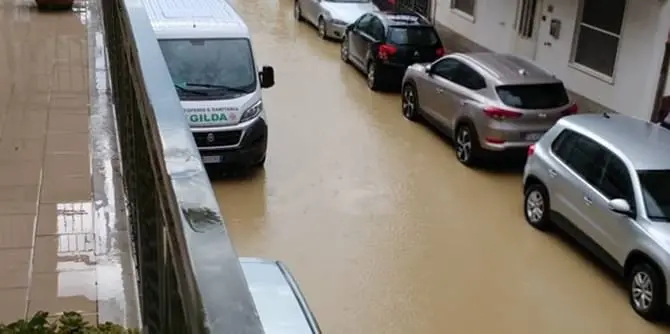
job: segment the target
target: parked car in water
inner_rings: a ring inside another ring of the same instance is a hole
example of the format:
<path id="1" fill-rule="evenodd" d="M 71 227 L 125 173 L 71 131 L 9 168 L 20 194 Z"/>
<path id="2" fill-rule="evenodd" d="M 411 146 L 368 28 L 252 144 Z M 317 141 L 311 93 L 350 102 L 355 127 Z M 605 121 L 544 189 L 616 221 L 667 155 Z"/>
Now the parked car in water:
<path id="1" fill-rule="evenodd" d="M 283 263 L 278 261 L 254 258 L 240 258 L 240 263 L 261 321 L 265 334 L 321 334 L 319 327 L 300 290 L 297 283 Z"/>
<path id="2" fill-rule="evenodd" d="M 443 56 L 445 52 L 437 33 L 431 23 L 424 17 L 416 13 L 394 12 L 373 12 L 364 15 L 346 29 L 341 46 L 341 58 L 345 63 L 349 63 L 365 73 L 367 78 L 367 83 L 370 89 L 377 90 L 385 86 L 398 86 L 408 66 L 415 63 L 426 62 L 431 62 Z"/>
<path id="3" fill-rule="evenodd" d="M 482 160 L 491 153 L 503 153 L 526 148 L 534 143 L 562 117 L 578 113 L 577 105 L 572 103 L 562 82 L 541 68 L 522 58 L 513 55 L 490 53 L 452 53 L 432 63 L 416 64 L 407 68 L 402 85 L 402 112 L 407 119 L 415 120 L 421 115 L 453 139 L 458 160 L 468 166 Z"/>
<path id="4" fill-rule="evenodd" d="M 554 226 L 564 230 L 625 279 L 631 307 L 641 316 L 649 320 L 659 320 L 664 317 L 670 297 L 670 186 L 670 132 L 658 125 L 622 115 L 586 114 L 563 118 L 534 145 L 530 145 L 523 178 L 524 190 L 524 213 L 527 222 L 541 231 Z"/>
<path id="5" fill-rule="evenodd" d="M 378 10 L 377 6 L 370 0 L 295 0 L 294 7 L 294 16 L 299 21 L 305 20 L 314 25 L 317 29 L 319 36 L 324 39 L 330 38 L 341 39 L 347 26 L 355 21 L 364 14 L 370 12 Z"/>

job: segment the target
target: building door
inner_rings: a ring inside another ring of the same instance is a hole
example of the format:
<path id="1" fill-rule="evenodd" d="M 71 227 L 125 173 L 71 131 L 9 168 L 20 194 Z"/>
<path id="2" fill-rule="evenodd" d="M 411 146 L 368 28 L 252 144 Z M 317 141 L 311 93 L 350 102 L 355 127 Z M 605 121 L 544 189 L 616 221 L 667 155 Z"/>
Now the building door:
<path id="1" fill-rule="evenodd" d="M 542 0 L 518 0 L 517 8 L 515 29 L 514 52 L 519 55 L 526 57 L 530 59 L 535 59 L 536 52 L 538 47 L 538 30 L 540 22 L 539 18 L 542 5 Z"/>

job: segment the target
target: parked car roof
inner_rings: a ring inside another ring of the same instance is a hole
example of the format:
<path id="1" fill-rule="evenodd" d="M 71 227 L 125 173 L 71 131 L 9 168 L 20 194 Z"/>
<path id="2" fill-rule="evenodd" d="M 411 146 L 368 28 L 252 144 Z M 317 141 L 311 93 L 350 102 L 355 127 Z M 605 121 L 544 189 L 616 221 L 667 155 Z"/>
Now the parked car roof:
<path id="1" fill-rule="evenodd" d="M 561 119 L 558 123 L 598 140 L 614 152 L 626 157 L 636 170 L 647 170 L 670 169 L 670 155 L 668 151 L 670 144 L 670 131 L 658 125 L 639 119 L 619 114 L 610 113 L 606 114 L 584 114 L 571 116 Z"/>
<path id="2" fill-rule="evenodd" d="M 562 82 L 553 75 L 530 61 L 516 55 L 487 52 L 478 52 L 474 53 L 468 53 L 454 54 L 468 60 L 479 67 L 479 69 L 486 72 L 500 84 L 510 85 L 511 84 L 525 84 L 530 83 L 534 84 L 549 83 L 558 83 Z"/>
<path id="3" fill-rule="evenodd" d="M 428 20 L 423 16 L 417 13 L 408 11 L 401 11 L 381 11 L 374 13 L 380 17 L 385 25 L 390 26 L 432 26 L 429 20 Z"/>

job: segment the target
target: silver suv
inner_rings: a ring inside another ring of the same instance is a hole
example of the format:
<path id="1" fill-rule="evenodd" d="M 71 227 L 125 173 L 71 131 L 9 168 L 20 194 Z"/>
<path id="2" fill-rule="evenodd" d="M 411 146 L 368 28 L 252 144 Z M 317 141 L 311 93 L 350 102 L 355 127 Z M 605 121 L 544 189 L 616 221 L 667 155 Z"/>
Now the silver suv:
<path id="1" fill-rule="evenodd" d="M 416 120 L 420 114 L 454 139 L 457 158 L 461 162 L 469 166 L 490 152 L 499 152 L 519 149 L 524 150 L 536 141 L 563 116 L 577 113 L 577 105 L 571 103 L 562 81 L 527 60 L 514 55 L 490 53 L 454 53 L 443 57 L 432 63 L 414 64 L 406 70 L 402 85 L 402 112 L 407 119 Z"/>
<path id="2" fill-rule="evenodd" d="M 668 288 L 670 274 L 670 153 L 670 131 L 654 124 L 617 114 L 585 114 L 563 118 L 534 145 L 530 146 L 523 179 L 525 196 L 524 211 L 527 223 L 542 231 L 554 225 L 563 230 L 625 278 L 631 307 L 643 318 L 653 321 L 663 319 L 670 296 Z"/>

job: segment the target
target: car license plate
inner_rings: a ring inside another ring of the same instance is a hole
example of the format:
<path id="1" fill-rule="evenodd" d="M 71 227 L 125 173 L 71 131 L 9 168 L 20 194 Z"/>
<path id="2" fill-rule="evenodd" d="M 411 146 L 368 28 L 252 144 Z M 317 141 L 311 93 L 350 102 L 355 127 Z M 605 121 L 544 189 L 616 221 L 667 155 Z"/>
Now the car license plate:
<path id="1" fill-rule="evenodd" d="M 539 132 L 537 133 L 527 133 L 525 136 L 525 140 L 530 141 L 536 141 L 540 139 L 543 136 L 544 132 Z"/>
<path id="2" fill-rule="evenodd" d="M 210 164 L 219 163 L 222 161 L 222 157 L 220 156 L 202 156 L 202 160 L 204 164 Z"/>

